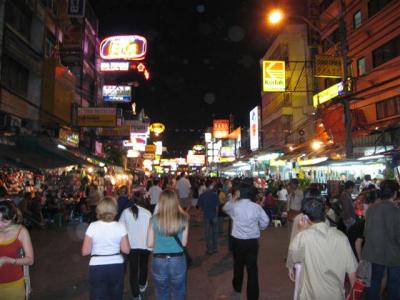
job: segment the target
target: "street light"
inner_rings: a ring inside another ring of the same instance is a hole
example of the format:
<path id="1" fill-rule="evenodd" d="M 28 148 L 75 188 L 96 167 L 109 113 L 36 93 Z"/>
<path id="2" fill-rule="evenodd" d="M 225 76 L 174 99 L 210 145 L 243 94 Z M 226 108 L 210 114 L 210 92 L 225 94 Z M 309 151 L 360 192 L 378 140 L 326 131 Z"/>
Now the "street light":
<path id="1" fill-rule="evenodd" d="M 283 20 L 284 16 L 281 10 L 277 9 L 274 9 L 268 16 L 268 22 L 271 24 L 277 24 L 281 22 Z"/>

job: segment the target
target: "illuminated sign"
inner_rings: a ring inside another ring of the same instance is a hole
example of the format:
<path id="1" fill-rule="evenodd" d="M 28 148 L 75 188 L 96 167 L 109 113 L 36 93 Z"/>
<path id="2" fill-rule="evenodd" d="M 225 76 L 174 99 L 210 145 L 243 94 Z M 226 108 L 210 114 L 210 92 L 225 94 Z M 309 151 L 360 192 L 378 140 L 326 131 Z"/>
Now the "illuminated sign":
<path id="1" fill-rule="evenodd" d="M 116 62 L 112 61 L 110 62 L 101 62 L 100 67 L 100 71 L 104 72 L 115 71 L 129 71 L 130 67 L 130 63 L 128 62 Z"/>
<path id="2" fill-rule="evenodd" d="M 139 157 L 140 153 L 138 151 L 131 149 L 129 149 L 127 153 L 127 157 L 130 158 L 135 158 Z"/>
<path id="3" fill-rule="evenodd" d="M 213 125 L 213 136 L 218 139 L 221 138 L 227 138 L 229 134 L 229 120 L 221 119 L 223 120 L 214 120 Z"/>
<path id="4" fill-rule="evenodd" d="M 187 164 L 191 166 L 201 166 L 205 165 L 205 155 L 198 155 L 193 153 L 195 152 L 191 151 L 188 151 L 187 160 Z"/>
<path id="5" fill-rule="evenodd" d="M 104 85 L 103 88 L 103 100 L 107 102 L 130 102 L 131 100 L 131 86 L 126 86 L 108 85 Z"/>
<path id="6" fill-rule="evenodd" d="M 345 93 L 343 81 L 338 83 L 324 90 L 313 96 L 313 106 L 316 107 L 319 105 L 324 103 L 338 96 L 339 96 Z M 348 85 L 348 91 L 351 91 L 351 85 Z"/>
<path id="7" fill-rule="evenodd" d="M 72 129 L 63 127 L 59 129 L 59 138 L 61 141 L 67 145 L 74 147 L 77 147 L 79 144 L 79 134 L 75 132 Z"/>
<path id="8" fill-rule="evenodd" d="M 315 60 L 315 77 L 328 78 L 342 78 L 343 70 L 342 58 L 339 56 L 326 55 L 322 54 L 317 54 Z"/>
<path id="9" fill-rule="evenodd" d="M 126 35 L 124 36 L 114 36 L 108 37 L 103 40 L 100 45 L 100 54 L 101 58 L 108 60 L 118 59 L 131 60 L 143 60 L 146 54 L 147 42 L 145 38 L 141 36 L 135 35 Z"/>
<path id="10" fill-rule="evenodd" d="M 200 144 L 196 145 L 193 146 L 193 151 L 198 152 L 203 152 L 205 150 L 205 146 Z"/>
<path id="11" fill-rule="evenodd" d="M 84 108 L 78 108 L 77 125 L 83 127 L 115 127 L 117 120 L 116 112 L 116 108 L 105 108 L 101 107 L 91 108 L 86 107 Z"/>
<path id="12" fill-rule="evenodd" d="M 155 150 L 156 155 L 162 155 L 163 149 L 163 145 L 162 141 L 157 141 L 153 143 L 155 144 L 153 145 L 156 145 L 156 152 Z"/>
<path id="13" fill-rule="evenodd" d="M 285 61 L 263 61 L 263 92 L 284 92 L 286 84 L 285 83 Z"/>
<path id="14" fill-rule="evenodd" d="M 154 133 L 156 134 L 154 135 L 158 135 L 164 132 L 165 130 L 165 125 L 161 123 L 154 123 L 150 125 L 150 131 Z"/>
<path id="15" fill-rule="evenodd" d="M 145 146 L 145 152 L 149 153 L 153 153 L 153 155 L 156 151 L 156 145 L 152 144 L 149 144 Z"/>
<path id="16" fill-rule="evenodd" d="M 253 152 L 254 151 L 259 149 L 259 109 L 257 105 L 250 113 L 250 148 Z"/>
<path id="17" fill-rule="evenodd" d="M 205 141 L 206 143 L 210 143 L 212 140 L 212 134 L 210 132 L 206 132 L 205 135 Z"/>

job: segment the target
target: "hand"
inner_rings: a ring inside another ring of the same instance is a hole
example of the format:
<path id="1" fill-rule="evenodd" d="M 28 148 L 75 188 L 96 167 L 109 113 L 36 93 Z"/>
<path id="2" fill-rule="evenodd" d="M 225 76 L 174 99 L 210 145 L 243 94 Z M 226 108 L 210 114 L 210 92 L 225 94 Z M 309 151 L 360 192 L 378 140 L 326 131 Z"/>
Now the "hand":
<path id="1" fill-rule="evenodd" d="M 11 258 L 4 256 L 2 257 L 0 257 L 0 267 L 4 266 L 2 265 L 9 263 L 7 264 L 11 264 Z"/>
<path id="2" fill-rule="evenodd" d="M 288 274 L 291 281 L 294 282 L 295 282 L 295 271 L 292 267 L 292 269 L 290 269 Z"/>

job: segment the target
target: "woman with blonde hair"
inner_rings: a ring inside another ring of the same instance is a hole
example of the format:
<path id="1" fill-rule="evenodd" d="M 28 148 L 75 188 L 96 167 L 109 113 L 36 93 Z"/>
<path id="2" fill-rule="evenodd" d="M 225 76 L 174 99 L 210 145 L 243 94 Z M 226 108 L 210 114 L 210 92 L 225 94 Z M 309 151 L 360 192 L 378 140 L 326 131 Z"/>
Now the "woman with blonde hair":
<path id="1" fill-rule="evenodd" d="M 157 212 L 150 221 L 147 239 L 147 246 L 153 249 L 152 270 L 156 299 L 159 300 L 169 300 L 167 299 L 181 300 L 185 298 L 186 288 L 186 277 L 187 269 L 186 260 L 182 246 L 186 247 L 188 241 L 189 227 L 187 214 L 183 212 L 179 205 L 179 201 L 175 192 L 171 190 L 166 190 L 161 193 Z"/>
<path id="2" fill-rule="evenodd" d="M 117 214 L 117 207 L 112 197 L 106 197 L 99 202 L 96 208 L 96 212 L 98 221 L 91 223 L 87 229 L 82 248 L 82 256 L 91 255 L 91 259 L 89 263 L 90 291 L 90 300 L 106 300 L 110 299 L 117 300 L 122 300 L 123 294 L 124 272 L 124 260 L 121 253 L 130 254 L 130 245 L 128 240 L 127 231 L 124 224 L 122 224 L 114 221 Z"/>
<path id="3" fill-rule="evenodd" d="M 0 299 L 15 300 L 24 300 L 30 289 L 25 290 L 25 286 L 30 282 L 24 282 L 24 273 L 23 266 L 29 266 L 33 264 L 34 258 L 33 250 L 29 232 L 24 226 L 17 224 L 17 207 L 11 202 L 6 200 L 0 202 Z"/>

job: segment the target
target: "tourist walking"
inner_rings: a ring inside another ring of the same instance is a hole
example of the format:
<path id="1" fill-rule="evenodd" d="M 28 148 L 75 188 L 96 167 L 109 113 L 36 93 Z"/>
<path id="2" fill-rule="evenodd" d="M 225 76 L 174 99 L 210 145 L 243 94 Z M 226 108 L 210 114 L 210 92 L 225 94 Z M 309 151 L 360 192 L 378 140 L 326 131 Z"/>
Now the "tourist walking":
<path id="1" fill-rule="evenodd" d="M 141 298 L 140 293 L 145 292 L 148 284 L 147 278 L 148 270 L 148 260 L 151 249 L 147 247 L 146 241 L 147 239 L 147 233 L 151 216 L 150 211 L 133 203 L 131 207 L 124 210 L 119 220 L 126 228 L 128 233 L 129 242 L 131 250 L 128 256 L 129 266 L 129 278 L 132 295 L 135 300 L 140 300 Z"/>
<path id="2" fill-rule="evenodd" d="M 186 289 L 186 284 L 187 266 L 182 245 L 186 247 L 189 233 L 188 218 L 187 214 L 182 211 L 179 206 L 179 201 L 175 192 L 170 190 L 164 190 L 161 194 L 157 212 L 151 219 L 148 232 L 147 245 L 149 248 L 153 248 L 152 271 L 156 300 L 181 300 L 185 299 Z M 179 239 L 180 243 L 176 240 Z"/>
<path id="3" fill-rule="evenodd" d="M 91 255 L 89 266 L 90 300 L 122 300 L 123 294 L 124 272 L 124 260 L 122 254 L 129 254 L 131 250 L 125 225 L 114 221 L 117 214 L 117 207 L 113 198 L 108 196 L 99 202 L 96 208 L 97 217 L 98 221 L 91 223 L 87 229 L 82 248 L 82 256 Z"/>
<path id="4" fill-rule="evenodd" d="M 155 208 L 159 200 L 162 190 L 160 186 L 160 180 L 156 179 L 154 179 L 153 182 L 153 186 L 149 189 L 148 193 L 150 198 L 150 212 L 153 213 L 154 213 Z"/>
<path id="5" fill-rule="evenodd" d="M 342 216 L 343 222 L 346 227 L 347 230 L 356 223 L 356 215 L 353 203 L 352 194 L 355 185 L 354 182 L 350 181 L 346 181 L 345 184 L 344 189 L 340 196 L 340 200 L 342 207 L 343 211 L 342 212 Z"/>
<path id="6" fill-rule="evenodd" d="M 262 207 L 255 203 L 255 193 L 250 185 L 243 183 L 240 189 L 240 199 L 236 200 L 234 197 L 224 205 L 223 210 L 229 215 L 233 222 L 232 231 L 232 242 L 234 265 L 233 288 L 236 293 L 241 293 L 244 273 L 244 267 L 246 267 L 248 276 L 247 287 L 247 299 L 252 300 L 258 299 L 259 295 L 258 270 L 257 264 L 258 252 L 258 239 L 260 236 L 260 230 L 264 230 L 269 225 L 269 219 Z"/>
<path id="7" fill-rule="evenodd" d="M 24 277 L 24 272 L 23 267 L 32 265 L 34 261 L 34 257 L 32 245 L 28 230 L 23 226 L 17 223 L 17 209 L 11 201 L 4 200 L 0 202 L 0 299 L 9 300 L 23 300 L 26 298 L 26 294 L 30 292 L 29 282 L 25 282 Z M 26 290 L 26 286 L 29 288 Z"/>
<path id="8" fill-rule="evenodd" d="M 180 177 L 180 178 L 176 183 L 176 187 L 178 194 L 181 207 L 188 212 L 191 206 L 191 186 L 190 182 L 186 177 L 184 172 L 183 171 Z"/>

